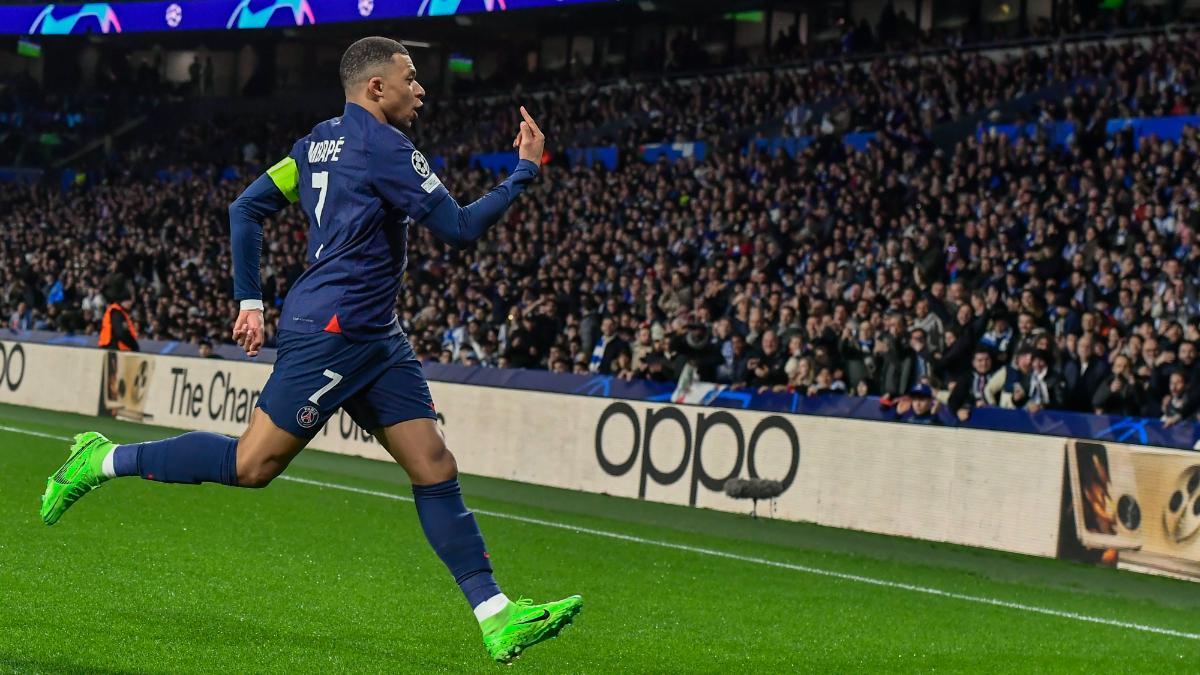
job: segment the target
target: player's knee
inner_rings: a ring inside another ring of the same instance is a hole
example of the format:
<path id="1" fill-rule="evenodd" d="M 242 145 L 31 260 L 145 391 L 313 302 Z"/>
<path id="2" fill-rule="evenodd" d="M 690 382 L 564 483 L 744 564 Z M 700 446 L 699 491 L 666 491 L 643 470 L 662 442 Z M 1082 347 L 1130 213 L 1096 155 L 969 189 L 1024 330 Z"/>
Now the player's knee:
<path id="1" fill-rule="evenodd" d="M 238 486 L 246 488 L 264 488 L 268 486 L 274 478 L 278 476 L 280 472 L 272 467 L 259 465 L 252 467 L 238 467 Z"/>
<path id="2" fill-rule="evenodd" d="M 430 444 L 419 453 L 419 461 L 413 462 L 411 479 L 421 484 L 429 484 L 441 482 L 457 477 L 457 464 L 453 455 L 442 439 L 430 440 Z"/>
<path id="3" fill-rule="evenodd" d="M 433 463 L 444 476 L 443 480 L 447 480 L 456 476 L 458 472 L 456 460 L 454 456 L 443 441 L 435 451 Z"/>
<path id="4" fill-rule="evenodd" d="M 245 438 L 239 444 L 237 460 L 237 478 L 239 487 L 254 488 L 266 487 L 276 477 L 282 472 L 284 465 L 264 456 L 248 443 Z"/>

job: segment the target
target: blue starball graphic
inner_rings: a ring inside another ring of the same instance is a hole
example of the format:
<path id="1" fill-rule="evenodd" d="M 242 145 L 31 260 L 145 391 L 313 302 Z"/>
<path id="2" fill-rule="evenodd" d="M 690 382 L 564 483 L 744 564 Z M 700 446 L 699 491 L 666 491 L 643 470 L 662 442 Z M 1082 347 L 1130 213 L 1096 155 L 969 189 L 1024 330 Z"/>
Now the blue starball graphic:
<path id="1" fill-rule="evenodd" d="M 705 396 L 702 402 L 704 404 L 710 404 L 720 400 L 727 400 L 736 402 L 742 409 L 748 409 L 753 399 L 753 394 L 749 392 L 739 391 L 732 391 L 723 389 L 710 392 Z"/>
<path id="2" fill-rule="evenodd" d="M 1154 419 L 1150 418 L 1143 418 L 1127 417 L 1100 431 L 1096 435 L 1099 439 L 1111 433 L 1114 440 L 1122 442 L 1136 435 L 1138 444 L 1146 444 L 1149 438 L 1145 427 Z"/>
<path id="3" fill-rule="evenodd" d="M 596 376 L 589 380 L 574 392 L 592 396 L 609 396 L 612 380 L 612 376 Z"/>
<path id="4" fill-rule="evenodd" d="M 448 16 L 458 14 L 462 0 L 423 0 L 417 11 L 417 16 Z M 498 10 L 502 11 L 507 10 L 506 0 L 483 0 L 483 11 L 492 12 Z"/>

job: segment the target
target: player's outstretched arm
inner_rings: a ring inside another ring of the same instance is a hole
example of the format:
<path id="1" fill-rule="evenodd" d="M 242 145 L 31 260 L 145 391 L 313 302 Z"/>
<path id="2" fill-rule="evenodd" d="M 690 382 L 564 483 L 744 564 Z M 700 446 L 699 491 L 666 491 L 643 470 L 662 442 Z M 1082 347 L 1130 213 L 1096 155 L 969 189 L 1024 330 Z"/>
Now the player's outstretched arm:
<path id="1" fill-rule="evenodd" d="M 235 294 L 241 305 L 233 332 L 233 340 L 243 348 L 249 356 L 256 356 L 264 341 L 262 298 L 260 280 L 260 262 L 264 220 L 296 200 L 298 179 L 295 162 L 289 157 L 274 166 L 248 187 L 229 207 Z"/>
<path id="2" fill-rule="evenodd" d="M 456 246 L 462 246 L 481 237 L 490 227 L 498 221 L 516 198 L 538 174 L 546 137 L 523 106 L 519 109 L 523 119 L 512 147 L 518 148 L 519 163 L 510 176 L 482 197 L 467 206 L 460 206 L 453 197 L 449 195 L 431 210 L 430 214 L 422 223 L 431 229 L 439 239 Z"/>
<path id="3" fill-rule="evenodd" d="M 388 202 L 400 208 L 415 221 L 426 226 L 442 241 L 460 247 L 480 237 L 488 228 L 499 220 L 507 209 L 528 184 L 538 176 L 545 137 L 522 106 L 521 111 L 524 120 L 514 145 L 519 149 L 519 163 L 510 176 L 482 197 L 467 206 L 460 206 L 432 172 L 426 159 L 408 143 L 400 132 L 379 142 L 380 150 L 369 149 L 373 184 Z"/>

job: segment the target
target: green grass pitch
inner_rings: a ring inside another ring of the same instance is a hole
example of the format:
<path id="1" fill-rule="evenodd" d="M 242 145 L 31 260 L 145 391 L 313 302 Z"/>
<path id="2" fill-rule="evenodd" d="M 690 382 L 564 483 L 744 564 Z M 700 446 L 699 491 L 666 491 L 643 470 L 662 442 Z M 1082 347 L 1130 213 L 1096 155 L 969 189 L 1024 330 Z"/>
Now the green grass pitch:
<path id="1" fill-rule="evenodd" d="M 466 475 L 463 486 L 484 530 L 501 585 L 510 596 L 525 595 L 540 601 L 580 592 L 587 605 L 574 626 L 519 659 L 512 670 L 543 673 L 676 672 L 1197 672 L 1200 668 L 1200 585 L 1070 563 L 572 492 Z M 451 579 L 422 537 L 402 470 L 392 465 L 310 451 L 301 455 L 284 477 L 264 490 L 165 485 L 125 478 L 82 499 L 54 528 L 41 525 L 37 509 L 45 479 L 65 457 L 67 435 L 92 427 L 124 442 L 170 436 L 172 430 L 0 405 L 0 672 L 490 672 L 504 667 L 488 662 L 473 617 Z"/>

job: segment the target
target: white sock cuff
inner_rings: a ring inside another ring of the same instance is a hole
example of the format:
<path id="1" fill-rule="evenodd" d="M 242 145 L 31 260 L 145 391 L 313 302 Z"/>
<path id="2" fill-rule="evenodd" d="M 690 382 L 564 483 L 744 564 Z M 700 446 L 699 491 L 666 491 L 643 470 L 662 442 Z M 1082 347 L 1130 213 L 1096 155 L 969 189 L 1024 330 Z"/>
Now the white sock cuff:
<path id="1" fill-rule="evenodd" d="M 502 592 L 477 605 L 473 610 L 477 620 L 481 623 L 502 611 L 511 601 Z"/>
<path id="2" fill-rule="evenodd" d="M 102 470 L 103 475 L 109 478 L 115 478 L 116 476 L 115 472 L 114 457 L 115 449 L 120 446 L 115 445 L 106 456 L 103 461 Z"/>

